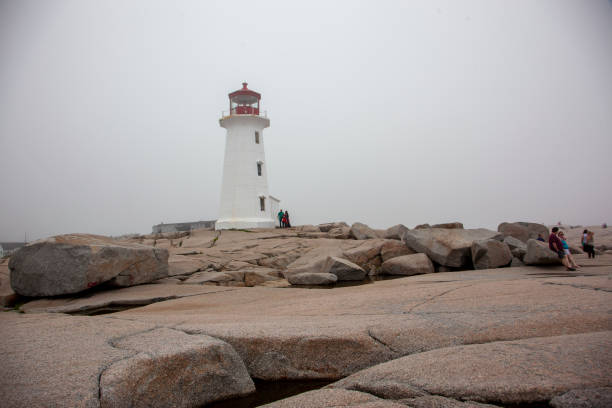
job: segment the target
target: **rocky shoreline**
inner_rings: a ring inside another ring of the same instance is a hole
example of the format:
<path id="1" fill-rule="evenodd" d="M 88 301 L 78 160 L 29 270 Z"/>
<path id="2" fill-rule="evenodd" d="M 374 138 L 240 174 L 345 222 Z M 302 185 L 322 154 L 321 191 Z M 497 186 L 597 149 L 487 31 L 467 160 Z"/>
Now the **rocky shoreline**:
<path id="1" fill-rule="evenodd" d="M 400 225 L 381 231 L 359 224 L 332 223 L 284 230 L 212 231 L 132 237 L 118 241 L 78 235 L 79 245 L 112 247 L 158 254 L 149 261 L 149 283 L 141 283 L 143 274 L 129 262 L 119 268 L 94 259 L 106 259 L 108 249 L 86 251 L 86 264 L 95 266 L 108 280 L 89 288 L 86 278 L 84 292 L 30 300 L 0 315 L 1 346 L 0 399 L 6 407 L 45 406 L 199 406 L 254 393 L 254 379 L 267 381 L 308 380 L 336 381 L 325 387 L 269 404 L 273 407 L 363 406 L 368 407 L 473 407 L 544 403 L 556 407 L 609 406 L 612 398 L 612 292 L 612 255 L 602 248 L 596 260 L 577 253 L 581 270 L 567 273 L 533 238 L 543 230 L 537 224 L 523 223 L 502 224 L 498 231 L 465 229 L 458 223 L 409 229 Z M 0 264 L 5 305 L 15 302 L 15 293 L 7 293 L 8 264 Z M 397 279 L 358 284 L 378 275 L 402 276 Z M 597 231 L 600 245 L 609 245 L 607 231 Z M 26 263 L 13 256 L 11 275 Z M 130 282 L 132 272 L 138 285 L 122 287 L 112 282 Z M 106 310 L 114 313 L 85 316 Z"/>

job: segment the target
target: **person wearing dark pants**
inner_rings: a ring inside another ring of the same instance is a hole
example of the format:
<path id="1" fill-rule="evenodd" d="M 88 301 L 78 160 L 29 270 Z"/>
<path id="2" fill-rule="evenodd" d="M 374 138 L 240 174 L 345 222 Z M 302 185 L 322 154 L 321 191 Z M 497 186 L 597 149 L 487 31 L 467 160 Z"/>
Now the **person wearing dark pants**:
<path id="1" fill-rule="evenodd" d="M 279 222 L 279 227 L 282 228 L 283 228 L 283 224 L 282 222 L 284 214 L 283 210 L 281 209 L 277 215 Z"/>
<path id="2" fill-rule="evenodd" d="M 588 255 L 588 258 L 595 258 L 594 241 L 594 234 L 591 230 L 587 232 L 586 241 L 584 247 L 584 248 Z"/>

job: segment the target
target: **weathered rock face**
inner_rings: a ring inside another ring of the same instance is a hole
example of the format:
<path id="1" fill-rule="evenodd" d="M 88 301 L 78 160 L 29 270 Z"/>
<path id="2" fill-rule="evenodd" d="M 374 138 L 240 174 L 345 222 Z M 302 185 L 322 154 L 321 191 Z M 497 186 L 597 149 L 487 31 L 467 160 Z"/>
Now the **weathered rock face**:
<path id="1" fill-rule="evenodd" d="M 384 234 L 384 238 L 386 239 L 390 239 L 401 240 L 405 232 L 409 229 L 402 224 L 399 224 L 392 227 L 388 228 Z"/>
<path id="2" fill-rule="evenodd" d="M 342 256 L 342 250 L 338 247 L 322 247 L 320 248 L 315 248 L 309 251 L 288 265 L 286 270 L 283 273 L 286 278 L 292 275 L 300 273 L 322 273 L 326 262 L 329 256 Z"/>
<path id="3" fill-rule="evenodd" d="M 306 272 L 304 273 L 300 273 L 289 275 L 287 279 L 290 284 L 295 285 L 328 285 L 336 283 L 338 281 L 338 277 L 336 275 L 329 273 L 310 273 Z"/>
<path id="4" fill-rule="evenodd" d="M 367 240 L 360 245 L 344 252 L 344 257 L 354 263 L 359 265 L 364 268 L 369 269 L 373 266 L 377 267 L 382 264 L 381 253 L 385 241 L 380 239 L 376 239 L 374 240 Z"/>
<path id="5" fill-rule="evenodd" d="M 413 275 L 430 273 L 434 273 L 434 266 L 428 256 L 422 253 L 416 254 L 406 255 L 393 258 L 387 261 L 382 264 L 382 273 L 393 275 Z"/>
<path id="6" fill-rule="evenodd" d="M 492 239 L 501 239 L 502 235 L 497 232 L 485 229 L 451 229 L 429 228 L 427 229 L 411 230 L 406 232 L 403 239 L 407 246 L 418 253 L 424 253 L 428 255 L 431 260 L 441 265 L 453 267 L 465 267 L 471 264 L 471 249 L 473 241 Z"/>
<path id="7" fill-rule="evenodd" d="M 427 223 L 423 224 L 420 224 L 414 227 L 414 229 L 427 229 L 431 228 L 431 225 Z"/>
<path id="8" fill-rule="evenodd" d="M 256 390 L 243 362 L 232 347 L 223 341 L 206 336 L 193 336 L 167 328 L 162 328 L 131 336 L 113 343 L 115 347 L 136 352 L 134 356 L 115 363 L 103 372 L 100 378 L 100 406 L 109 408 L 122 406 L 139 407 L 193 407 L 230 397 L 246 395 Z"/>
<path id="9" fill-rule="evenodd" d="M 547 240 L 549 233 L 548 228 L 542 224 L 526 222 L 521 222 L 507 223 L 506 222 L 499 224 L 498 229 L 504 236 L 511 236 L 518 239 L 523 242 L 527 242 L 528 239 L 537 239 L 538 234 L 542 234 L 543 238 Z"/>
<path id="10" fill-rule="evenodd" d="M 546 401 L 566 391 L 573 389 L 610 386 L 612 375 L 612 361 L 610 331 L 559 336 L 445 348 L 403 357 L 359 372 L 335 383 L 329 387 L 357 390 L 390 399 L 412 398 L 421 393 L 440 395 L 459 400 L 469 399 L 501 405 L 522 404 Z M 466 370 L 466 367 L 479 367 L 473 370 Z"/>
<path id="11" fill-rule="evenodd" d="M 471 248 L 472 260 L 475 269 L 487 269 L 496 268 L 509 265 L 512 259 L 512 255 L 508 246 L 503 242 L 493 239 L 487 239 L 489 240 L 474 241 Z"/>
<path id="12" fill-rule="evenodd" d="M 391 401 L 383 400 L 372 395 L 356 391 L 336 389 L 321 389 L 303 393 L 292 397 L 261 406 L 261 408 L 358 408 L 406 408 L 406 405 Z"/>
<path id="13" fill-rule="evenodd" d="M 35 242 L 22 248 L 12 256 L 9 265 L 11 272 L 11 285 L 17 294 L 31 297 L 73 294 L 106 282 L 115 286 L 131 286 L 156 280 L 168 276 L 168 250 L 150 247 L 138 244 L 120 242 L 107 237 L 81 234 L 58 236 Z"/>
<path id="14" fill-rule="evenodd" d="M 599 388 L 592 388 L 573 390 L 552 399 L 549 404 L 552 408 L 608 408 L 612 407 L 612 387 L 601 387 Z"/>
<path id="15" fill-rule="evenodd" d="M 0 306 L 7 307 L 11 306 L 16 302 L 18 297 L 13 290 L 10 285 L 10 275 L 8 267 L 8 259 L 0 259 Z"/>
<path id="16" fill-rule="evenodd" d="M 404 242 L 395 240 L 387 240 L 382 246 L 380 251 L 380 255 L 383 262 L 396 257 L 400 256 L 413 254 L 415 253 L 413 250 L 406 246 Z"/>
<path id="17" fill-rule="evenodd" d="M 527 251 L 527 247 L 526 243 L 518 239 L 511 236 L 506 236 L 503 241 L 509 247 L 511 252 L 513 256 L 521 260 L 523 259 Z"/>
<path id="18" fill-rule="evenodd" d="M 342 227 L 333 228 L 327 233 L 330 238 L 339 239 L 349 239 L 351 238 L 350 231 L 350 227 L 346 226 L 342 226 Z"/>
<path id="19" fill-rule="evenodd" d="M 350 233 L 352 237 L 358 240 L 362 240 L 369 239 L 379 238 L 378 233 L 365 224 L 357 222 L 351 226 Z"/>
<path id="20" fill-rule="evenodd" d="M 511 263 L 510 262 L 510 267 L 521 267 L 526 265 L 519 259 L 520 258 L 515 257 L 513 257 Z"/>
<path id="21" fill-rule="evenodd" d="M 321 232 L 329 232 L 333 229 L 338 228 L 350 227 L 344 222 L 332 222 L 334 223 L 329 223 L 319 224 L 318 227 Z"/>
<path id="22" fill-rule="evenodd" d="M 298 231 L 305 232 L 316 233 L 321 232 L 320 228 L 318 226 L 308 225 L 304 225 L 296 228 Z"/>
<path id="23" fill-rule="evenodd" d="M 549 249 L 548 244 L 534 239 L 529 239 L 527 242 L 527 251 L 522 261 L 527 265 L 552 265 L 561 264 L 561 260 L 556 253 Z"/>
<path id="24" fill-rule="evenodd" d="M 323 271 L 326 274 L 332 274 L 337 276 L 338 281 L 342 281 L 363 280 L 367 274 L 365 270 L 359 266 L 345 259 L 337 257 L 329 257 L 326 262 Z"/>
<path id="25" fill-rule="evenodd" d="M 435 224 L 431 226 L 431 228 L 435 228 L 454 229 L 463 229 L 464 227 L 462 223 L 458 222 L 449 222 L 451 223 L 447 223 Z"/>

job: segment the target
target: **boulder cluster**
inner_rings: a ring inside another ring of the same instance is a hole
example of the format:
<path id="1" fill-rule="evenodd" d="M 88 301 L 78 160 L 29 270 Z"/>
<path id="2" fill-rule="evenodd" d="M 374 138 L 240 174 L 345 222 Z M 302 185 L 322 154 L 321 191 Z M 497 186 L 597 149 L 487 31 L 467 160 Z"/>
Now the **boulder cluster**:
<path id="1" fill-rule="evenodd" d="M 545 244 L 534 239 L 539 234 L 548 236 L 548 229 L 542 224 L 520 222 L 499 224 L 498 231 L 483 229 L 466 229 L 458 222 L 431 225 L 423 224 L 411 229 L 399 224 L 385 230 L 377 230 L 358 222 L 350 226 L 342 221 L 280 230 L 270 230 L 267 235 L 249 241 L 247 236 L 237 240 L 231 232 L 204 231 L 127 237 L 119 240 L 101 236 L 78 234 L 62 235 L 31 243 L 20 250 L 10 259 L 10 283 L 17 295 L 39 297 L 75 294 L 102 285 L 107 288 L 130 286 L 153 282 L 196 285 L 237 286 L 275 285 L 330 285 L 345 281 L 360 281 L 376 275 L 413 275 L 437 272 L 495 268 L 513 266 L 559 264 L 559 259 Z"/>

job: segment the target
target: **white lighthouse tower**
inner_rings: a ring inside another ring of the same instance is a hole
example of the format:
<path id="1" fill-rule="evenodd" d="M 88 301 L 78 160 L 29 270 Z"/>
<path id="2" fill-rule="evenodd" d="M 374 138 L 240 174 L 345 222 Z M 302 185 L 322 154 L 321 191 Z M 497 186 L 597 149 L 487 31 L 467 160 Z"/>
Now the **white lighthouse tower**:
<path id="1" fill-rule="evenodd" d="M 279 210 L 279 200 L 268 195 L 267 168 L 265 159 L 263 130 L 269 126 L 269 118 L 260 115 L 260 103 L 261 95 L 247 88 L 248 83 L 243 83 L 243 88 L 229 94 L 230 109 L 229 114 L 220 118 L 220 126 L 227 130 L 219 217 L 215 226 L 216 230 L 227 229 L 260 228 L 274 228 L 276 224 L 276 214 Z"/>

